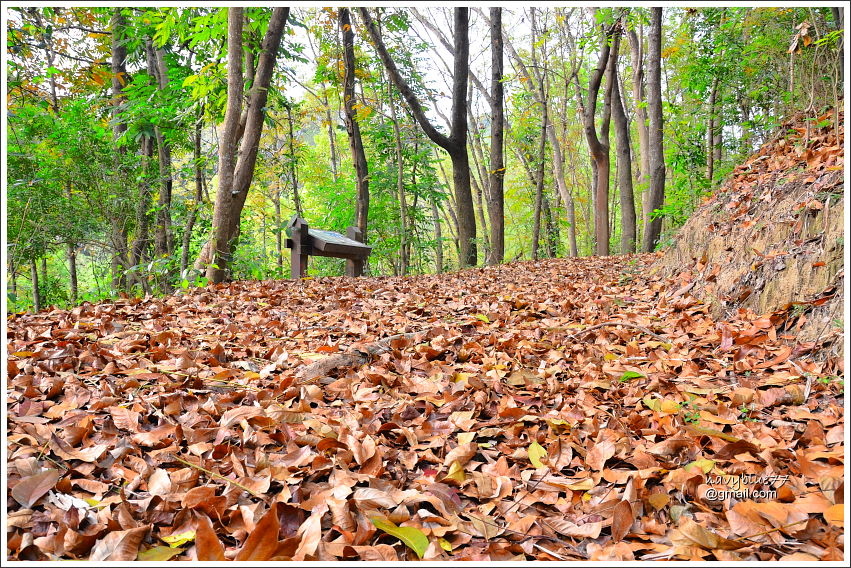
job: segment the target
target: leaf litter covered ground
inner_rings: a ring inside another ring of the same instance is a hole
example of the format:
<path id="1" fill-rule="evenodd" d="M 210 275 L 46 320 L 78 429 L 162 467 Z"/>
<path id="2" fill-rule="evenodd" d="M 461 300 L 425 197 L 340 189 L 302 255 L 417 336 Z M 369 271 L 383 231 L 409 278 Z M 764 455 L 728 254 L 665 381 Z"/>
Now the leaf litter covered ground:
<path id="1" fill-rule="evenodd" d="M 656 255 L 523 262 L 434 276 L 231 283 L 164 298 L 134 299 L 10 317 L 7 327 L 8 559 L 158 560 L 633 560 L 842 560 L 843 551 L 843 394 L 835 360 L 819 361 L 776 328 L 780 322 L 741 310 L 735 320 L 716 323 L 686 289 L 645 276 Z"/>

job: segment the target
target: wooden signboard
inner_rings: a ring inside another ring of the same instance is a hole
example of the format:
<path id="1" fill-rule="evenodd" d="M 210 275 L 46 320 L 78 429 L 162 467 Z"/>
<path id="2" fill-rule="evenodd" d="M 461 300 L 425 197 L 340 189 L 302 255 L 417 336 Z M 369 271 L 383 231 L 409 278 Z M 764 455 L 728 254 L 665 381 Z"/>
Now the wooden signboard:
<path id="1" fill-rule="evenodd" d="M 316 229 L 311 229 L 303 218 L 293 215 L 287 226 L 287 232 L 286 247 L 292 249 L 291 256 L 291 277 L 296 279 L 304 277 L 306 271 L 308 256 L 320 256 L 340 258 L 346 259 L 346 276 L 362 276 L 364 264 L 371 251 L 371 247 L 362 243 L 362 235 L 360 230 L 352 226 L 348 227 L 346 236 L 336 232 Z"/>

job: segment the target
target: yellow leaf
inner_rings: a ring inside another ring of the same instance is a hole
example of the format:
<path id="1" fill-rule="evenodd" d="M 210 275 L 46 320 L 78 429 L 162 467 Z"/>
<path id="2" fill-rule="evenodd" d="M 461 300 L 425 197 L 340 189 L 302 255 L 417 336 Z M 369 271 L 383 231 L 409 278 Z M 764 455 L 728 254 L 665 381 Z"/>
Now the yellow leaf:
<path id="1" fill-rule="evenodd" d="M 612 353 L 607 353 L 604 355 L 604 359 L 608 361 L 613 361 L 618 359 L 619 357 L 616 355 Z"/>
<path id="2" fill-rule="evenodd" d="M 528 449 L 528 455 L 529 459 L 533 466 L 537 468 L 546 467 L 540 460 L 541 457 L 547 456 L 547 452 L 537 441 L 533 441 L 530 445 Z"/>
<path id="3" fill-rule="evenodd" d="M 195 530 L 190 530 L 184 532 L 163 537 L 161 539 L 172 547 L 177 547 L 187 543 L 194 540 L 196 534 Z"/>
<path id="4" fill-rule="evenodd" d="M 443 479 L 451 479 L 456 481 L 460 483 L 466 480 L 466 476 L 465 471 L 458 461 L 453 461 L 450 467 L 448 474 Z"/>
<path id="5" fill-rule="evenodd" d="M 462 432 L 464 433 L 459 433 L 457 437 L 459 445 L 469 444 L 475 438 L 476 434 L 475 432 Z"/>
<path id="6" fill-rule="evenodd" d="M 687 470 L 688 472 L 689 468 L 696 467 L 700 469 L 704 474 L 708 473 L 714 468 L 715 464 L 714 460 L 710 460 L 705 458 L 693 461 L 685 465 L 683 469 Z"/>
<path id="7" fill-rule="evenodd" d="M 244 373 L 243 378 L 248 379 L 258 379 L 260 378 L 260 374 L 256 372 L 252 371 L 248 371 Z"/>
<path id="8" fill-rule="evenodd" d="M 681 407 L 679 403 L 673 401 L 668 399 L 663 399 L 660 404 L 660 412 L 668 414 L 674 414 L 678 413 Z"/>
<path id="9" fill-rule="evenodd" d="M 840 527 L 844 527 L 844 504 L 837 504 L 828 508 L 823 514 L 823 516 L 828 523 L 834 526 Z"/>
<path id="10" fill-rule="evenodd" d="M 490 323 L 489 317 L 484 314 L 475 314 L 475 317 L 481 321 L 485 322 L 486 323 Z"/>
<path id="11" fill-rule="evenodd" d="M 473 375 L 470 373 L 460 372 L 456 372 L 453 376 L 453 382 L 457 383 L 460 382 L 465 382 Z"/>
<path id="12" fill-rule="evenodd" d="M 173 557 L 183 552 L 183 549 L 178 548 L 174 548 L 170 546 L 157 546 L 138 553 L 136 560 L 150 562 L 161 562 L 169 560 Z"/>
<path id="13" fill-rule="evenodd" d="M 450 544 L 448 540 L 442 537 L 438 539 L 438 543 L 443 550 L 447 551 L 451 551 L 452 547 L 451 542 Z"/>
<path id="14" fill-rule="evenodd" d="M 589 477 L 571 484 L 567 484 L 566 487 L 574 491 L 588 491 L 594 488 L 596 484 L 593 479 Z"/>

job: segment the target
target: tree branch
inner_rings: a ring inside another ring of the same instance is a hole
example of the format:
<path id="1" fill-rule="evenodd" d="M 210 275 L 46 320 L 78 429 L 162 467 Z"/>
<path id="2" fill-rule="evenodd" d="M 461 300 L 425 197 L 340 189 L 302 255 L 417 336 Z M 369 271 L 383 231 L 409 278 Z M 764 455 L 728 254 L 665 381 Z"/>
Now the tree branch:
<path id="1" fill-rule="evenodd" d="M 374 22 L 367 8 L 359 8 L 359 12 L 365 24 L 371 40 L 384 66 L 387 70 L 391 80 L 402 95 L 411 110 L 414 117 L 428 137 L 435 143 L 449 152 L 457 150 L 457 146 L 453 140 L 436 130 L 426 116 L 419 100 L 411 88 L 402 77 L 395 63 L 390 56 Z"/>

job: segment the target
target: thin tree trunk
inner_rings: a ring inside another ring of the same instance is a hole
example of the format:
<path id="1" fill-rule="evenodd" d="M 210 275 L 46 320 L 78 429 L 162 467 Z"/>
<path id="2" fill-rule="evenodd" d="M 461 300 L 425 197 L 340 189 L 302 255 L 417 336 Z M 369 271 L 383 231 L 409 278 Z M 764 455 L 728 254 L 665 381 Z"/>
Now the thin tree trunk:
<path id="1" fill-rule="evenodd" d="M 558 227 L 555 223 L 553 208 L 550 203 L 550 199 L 545 193 L 542 197 L 542 213 L 545 223 L 545 247 L 547 258 L 555 258 L 557 254 L 559 235 Z"/>
<path id="2" fill-rule="evenodd" d="M 345 120 L 356 176 L 357 193 L 356 214 L 356 225 L 361 232 L 363 242 L 367 242 L 367 231 L 369 207 L 369 178 L 368 167 L 355 108 L 355 69 L 354 36 L 351 23 L 349 8 L 339 8 L 339 23 L 342 35 L 343 43 L 344 77 L 344 98 Z M 401 193 L 404 200 L 404 190 L 402 186 Z M 400 160 L 400 177 L 401 175 L 401 158 Z"/>
<path id="3" fill-rule="evenodd" d="M 664 202 L 665 176 L 665 170 L 662 129 L 663 125 L 661 91 L 661 48 L 662 8 L 651 8 L 651 26 L 648 44 L 648 112 L 650 121 L 649 130 L 650 172 L 650 211 L 661 208 Z M 645 225 L 643 244 L 643 252 L 652 252 L 655 248 L 661 234 L 662 218 L 660 216 L 648 221 Z"/>
<path id="4" fill-rule="evenodd" d="M 291 105 L 286 105 L 288 125 L 288 141 L 290 157 L 289 164 L 289 176 L 292 186 L 293 202 L 295 211 L 297 216 L 302 217 L 303 211 L 298 186 L 297 165 L 298 161 L 294 146 L 294 138 L 293 121 Z"/>
<path id="5" fill-rule="evenodd" d="M 333 180 L 336 182 L 339 176 L 338 167 L 339 160 L 336 145 L 335 122 L 331 112 L 330 104 L 324 82 L 320 86 L 322 89 L 322 101 L 325 107 L 325 112 L 327 124 L 327 131 L 329 140 L 330 162 L 331 169 Z"/>
<path id="6" fill-rule="evenodd" d="M 491 115 L 491 134 L 488 209 L 490 221 L 490 253 L 487 258 L 487 264 L 492 265 L 503 263 L 504 258 L 504 178 L 505 174 L 504 153 L 504 99 L 503 72 L 504 48 L 502 30 L 502 8 L 492 7 L 490 13 L 491 63 L 490 105 Z"/>
<path id="7" fill-rule="evenodd" d="M 156 258 L 169 257 L 173 250 L 173 241 L 170 210 L 173 190 L 171 148 L 164 135 L 160 126 L 154 126 L 154 132 L 157 145 L 160 187 L 158 198 L 158 205 L 154 235 L 154 248 Z M 146 47 L 148 72 L 157 82 L 158 88 L 161 92 L 168 87 L 168 78 L 163 49 L 154 49 L 152 39 L 146 38 Z M 170 286 L 166 278 L 164 285 L 167 291 Z"/>
<path id="8" fill-rule="evenodd" d="M 548 117 L 548 94 L 545 90 L 545 82 L 539 83 L 539 97 L 542 107 L 541 130 L 538 155 L 539 163 L 536 179 L 536 188 L 533 223 L 532 250 L 532 259 L 538 260 L 539 251 L 541 219 L 545 172 L 546 166 L 546 152 Z"/>
<path id="9" fill-rule="evenodd" d="M 400 215 L 400 241 L 399 272 L 403 275 L 407 273 L 408 267 L 410 263 L 408 243 L 408 219 L 407 202 L 404 185 L 404 167 L 401 136 L 400 128 L 392 92 L 393 88 L 392 84 L 388 82 L 388 97 L 394 134 L 395 149 L 397 196 L 399 201 Z"/>
<path id="10" fill-rule="evenodd" d="M 642 224 L 646 224 L 650 214 L 649 183 L 649 140 L 645 94 L 644 60 L 643 37 L 639 38 L 634 29 L 627 29 L 627 35 L 631 51 L 632 73 L 632 90 L 635 107 L 635 113 L 639 147 L 639 155 L 637 179 L 637 183 L 642 195 Z M 643 23 L 639 23 L 640 27 L 643 31 Z"/>
<path id="11" fill-rule="evenodd" d="M 599 137 L 595 125 L 595 117 L 598 94 L 603 77 L 606 72 L 610 58 L 610 42 L 615 26 L 611 26 L 602 39 L 597 65 L 593 71 L 589 80 L 588 93 L 588 100 L 585 106 L 583 119 L 586 138 L 594 165 L 594 230 L 596 244 L 595 253 L 602 256 L 609 254 L 608 205 L 610 162 L 608 142 L 608 126 L 605 109 Z M 608 80 L 604 100 L 610 100 L 611 85 Z M 578 89 L 578 74 L 574 74 Z"/>
<path id="12" fill-rule="evenodd" d="M 153 156 L 154 139 L 145 135 L 141 140 L 141 167 L 142 173 L 138 187 L 139 195 L 135 215 L 135 227 L 136 233 L 131 248 L 130 264 L 135 270 L 134 280 L 138 282 L 145 294 L 149 294 L 151 290 L 147 278 L 142 274 L 141 265 L 145 257 L 145 253 L 149 243 L 149 228 L 150 224 L 148 213 L 151 207 L 150 163 Z"/>
<path id="13" fill-rule="evenodd" d="M 17 296 L 18 292 L 17 285 L 17 265 L 12 254 L 7 256 L 9 265 L 8 276 L 10 280 L 11 287 L 11 291 L 17 302 Z"/>
<path id="14" fill-rule="evenodd" d="M 472 127 L 472 132 L 470 138 L 470 154 L 474 163 L 471 169 L 471 181 L 474 192 L 477 218 L 482 229 L 485 258 L 490 255 L 490 234 L 485 214 L 483 198 L 487 200 L 490 189 L 487 184 L 491 180 L 486 172 L 483 145 L 480 136 L 480 128 L 472 112 L 472 96 L 468 100 L 468 120 Z M 478 183 L 475 175 L 478 170 Z"/>
<path id="15" fill-rule="evenodd" d="M 635 252 L 636 248 L 636 217 L 631 167 L 631 150 L 629 129 L 622 98 L 620 92 L 620 82 L 617 78 L 617 54 L 613 49 L 613 74 L 612 113 L 615 130 L 617 150 L 617 165 L 622 227 L 620 245 L 620 251 L 625 254 Z"/>
<path id="16" fill-rule="evenodd" d="M 124 37 L 126 25 L 126 21 L 122 13 L 122 8 L 115 8 L 112 14 L 110 23 L 111 39 L 111 57 L 112 91 L 113 105 L 112 109 L 113 141 L 118 140 L 128 128 L 121 118 L 121 110 L 127 101 L 123 93 L 123 88 L 128 82 L 126 67 L 127 51 Z M 125 272 L 129 265 L 127 245 L 127 231 L 124 217 L 118 212 L 110 210 L 110 240 L 113 250 L 113 254 L 111 258 L 111 268 L 112 282 L 117 290 L 123 290 L 127 288 L 127 277 Z M 122 145 L 116 148 L 115 157 L 117 184 L 120 186 L 126 183 L 128 177 L 124 160 L 126 153 L 126 147 Z"/>
<path id="17" fill-rule="evenodd" d="M 182 239 L 182 244 L 180 266 L 180 272 L 181 278 L 186 278 L 186 270 L 188 266 L 189 258 L 189 251 L 193 230 L 203 198 L 203 189 L 205 180 L 202 162 L 201 147 L 202 137 L 201 137 L 203 117 L 203 107 L 200 107 L 196 119 L 193 144 L 193 159 L 195 179 L 195 191 L 194 200 L 189 211 Z"/>
<path id="18" fill-rule="evenodd" d="M 41 310 L 41 297 L 39 287 L 39 278 L 37 266 L 37 261 L 34 259 L 31 263 L 31 275 L 32 289 L 33 311 L 37 312 Z"/>
<path id="19" fill-rule="evenodd" d="M 435 199 L 431 199 L 430 202 L 435 238 L 435 271 L 440 274 L 443 270 L 443 243 L 441 223 L 437 204 Z"/>
<path id="20" fill-rule="evenodd" d="M 707 178 L 711 185 L 713 181 L 715 159 L 715 154 L 714 147 L 716 135 L 716 104 L 718 84 L 718 77 L 716 76 L 712 81 L 708 105 L 709 108 L 707 122 L 706 144 Z"/>

